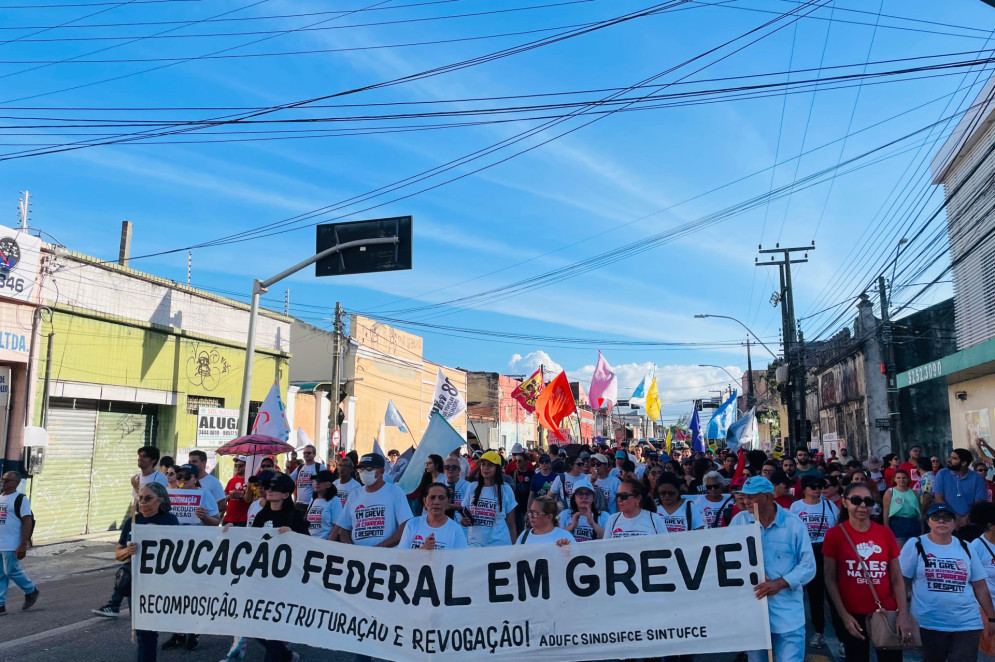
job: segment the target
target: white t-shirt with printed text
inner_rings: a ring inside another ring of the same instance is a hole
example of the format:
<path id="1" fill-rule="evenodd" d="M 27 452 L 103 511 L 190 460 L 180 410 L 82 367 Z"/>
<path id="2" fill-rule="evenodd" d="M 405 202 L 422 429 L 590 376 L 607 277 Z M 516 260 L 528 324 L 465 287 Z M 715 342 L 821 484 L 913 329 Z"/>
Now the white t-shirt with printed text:
<path id="1" fill-rule="evenodd" d="M 332 484 L 335 486 L 340 503 L 344 507 L 351 492 L 357 489 L 361 489 L 363 486 L 359 481 L 354 478 L 343 484 L 341 480 L 337 480 Z"/>
<path id="2" fill-rule="evenodd" d="M 416 549 L 421 547 L 430 534 L 435 536 L 435 549 L 464 549 L 468 547 L 466 536 L 462 527 L 451 519 L 447 519 L 444 525 L 438 528 L 429 526 L 424 515 L 420 517 L 410 519 L 405 525 L 398 548 L 403 549 Z"/>
<path id="3" fill-rule="evenodd" d="M 661 516 L 657 513 L 645 510 L 641 510 L 635 518 L 627 518 L 621 512 L 611 516 L 605 528 L 605 539 L 623 538 L 627 537 L 662 534 L 669 533 L 666 524 Z"/>
<path id="4" fill-rule="evenodd" d="M 22 521 L 15 516 L 15 501 L 18 496 L 23 496 L 19 515 L 23 517 L 32 513 L 28 497 L 22 495 L 17 490 L 8 495 L 0 495 L 0 552 L 14 552 L 21 543 Z"/>
<path id="5" fill-rule="evenodd" d="M 519 537 L 515 544 L 534 545 L 543 545 L 554 544 L 563 539 L 568 539 L 571 543 L 576 542 L 575 537 L 569 532 L 559 527 L 554 527 L 552 531 L 544 534 L 538 534 L 533 531 L 524 531 Z"/>
<path id="6" fill-rule="evenodd" d="M 509 514 L 513 512 L 516 506 L 514 491 L 508 483 L 502 483 L 502 498 L 499 506 L 496 486 L 483 487 L 479 500 L 473 500 L 477 483 L 468 483 L 462 497 L 462 505 L 472 514 L 472 522 L 461 520 L 461 525 L 468 525 L 467 538 L 469 547 L 484 547 L 506 545 L 512 544 L 506 519 Z"/>
<path id="7" fill-rule="evenodd" d="M 341 514 L 336 522 L 342 529 L 349 530 L 354 544 L 362 546 L 373 546 L 394 534 L 401 525 L 413 517 L 403 490 L 395 484 L 384 483 L 380 488 L 371 493 L 365 488 L 352 491 Z"/>
<path id="8" fill-rule="evenodd" d="M 826 531 L 837 523 L 839 513 L 835 505 L 823 498 L 818 504 L 808 504 L 804 500 L 793 502 L 790 508 L 790 512 L 798 516 L 806 526 L 811 543 L 823 543 Z"/>
<path id="9" fill-rule="evenodd" d="M 707 525 L 703 514 L 697 504 L 692 499 L 684 498 L 678 507 L 672 514 L 667 512 L 662 506 L 658 506 L 657 514 L 662 518 L 666 525 L 668 532 L 674 533 L 703 528 Z M 688 514 L 690 513 L 690 522 L 688 522 Z"/>
<path id="10" fill-rule="evenodd" d="M 613 515 L 617 510 L 617 504 L 615 497 L 617 490 L 621 483 L 618 477 L 609 474 L 606 478 L 601 479 L 597 479 L 594 485 L 602 494 L 605 500 L 608 513 Z"/>
<path id="11" fill-rule="evenodd" d="M 576 542 L 584 542 L 598 539 L 592 526 L 587 516 L 581 516 L 578 518 L 578 522 L 572 533 Z M 573 515 L 573 511 L 568 508 L 562 511 L 559 515 L 559 524 L 561 528 L 565 529 L 571 522 Z M 603 530 L 607 525 L 610 514 L 603 511 L 597 516 L 597 523 Z"/>
<path id="12" fill-rule="evenodd" d="M 313 480 L 316 473 L 324 468 L 321 464 L 317 462 L 311 465 L 306 464 L 294 470 L 290 477 L 295 482 L 297 491 L 296 498 L 297 502 L 306 504 L 311 502 L 313 498 Z"/>

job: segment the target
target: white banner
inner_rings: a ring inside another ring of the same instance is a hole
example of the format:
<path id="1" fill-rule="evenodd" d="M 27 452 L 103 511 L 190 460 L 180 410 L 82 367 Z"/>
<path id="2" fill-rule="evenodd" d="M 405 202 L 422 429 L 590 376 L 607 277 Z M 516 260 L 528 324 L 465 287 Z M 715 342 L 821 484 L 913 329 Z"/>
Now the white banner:
<path id="1" fill-rule="evenodd" d="M 204 525 L 195 514 L 196 509 L 202 507 L 203 492 L 198 489 L 186 490 L 188 489 L 168 489 L 171 508 L 171 513 L 175 515 L 181 525 Z"/>
<path id="2" fill-rule="evenodd" d="M 433 405 L 428 415 L 428 419 L 431 420 L 432 414 L 438 411 L 447 421 L 451 420 L 466 409 L 466 402 L 450 379 L 446 377 L 441 368 L 439 368 L 433 396 Z"/>
<path id="3" fill-rule="evenodd" d="M 140 552 L 133 557 L 132 619 L 135 629 L 255 637 L 363 654 L 399 662 L 452 659 L 568 661 L 618 659 L 762 649 L 770 648 L 767 601 L 754 598 L 753 588 L 764 576 L 760 528 L 746 526 L 573 544 L 566 547 L 539 545 L 431 551 L 357 547 L 269 529 L 233 528 L 226 533 L 215 527 L 170 527 L 139 525 L 134 529 Z"/>

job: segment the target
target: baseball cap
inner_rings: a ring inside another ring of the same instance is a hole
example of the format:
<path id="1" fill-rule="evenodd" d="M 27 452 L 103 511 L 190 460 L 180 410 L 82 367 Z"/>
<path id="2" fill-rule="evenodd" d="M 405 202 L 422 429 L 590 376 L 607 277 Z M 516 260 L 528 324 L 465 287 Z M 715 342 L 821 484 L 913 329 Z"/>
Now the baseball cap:
<path id="1" fill-rule="evenodd" d="M 617 459 L 626 459 L 628 458 L 628 454 L 623 450 L 619 450 L 615 452 L 614 457 Z"/>
<path id="2" fill-rule="evenodd" d="M 317 472 L 314 476 L 314 482 L 332 482 L 335 480 L 333 472 L 329 470 L 325 469 Z"/>
<path id="3" fill-rule="evenodd" d="M 753 476 L 746 480 L 742 488 L 742 493 L 747 495 L 764 494 L 764 493 L 773 494 L 774 490 L 774 486 L 772 482 L 763 476 Z"/>
<path id="4" fill-rule="evenodd" d="M 199 472 L 196 467 L 190 464 L 183 464 L 178 467 L 179 470 L 189 473 L 194 476 L 198 476 Z"/>
<path id="5" fill-rule="evenodd" d="M 547 454 L 543 454 L 538 457 L 538 462 L 541 463 L 550 462 L 551 460 L 550 456 Z"/>
<path id="6" fill-rule="evenodd" d="M 934 503 L 927 511 L 926 515 L 928 519 L 934 515 L 934 514 L 943 512 L 944 513 L 949 513 L 951 516 L 956 517 L 956 513 L 948 504 L 944 503 Z"/>
<path id="7" fill-rule="evenodd" d="M 581 478 L 573 483 L 572 493 L 576 493 L 579 489 L 588 489 L 596 494 L 595 489 L 589 480 L 585 478 Z"/>
<path id="8" fill-rule="evenodd" d="M 604 464 L 608 464 L 608 458 L 604 454 L 600 453 L 596 453 L 591 457 L 596 461 Z"/>
<path id="9" fill-rule="evenodd" d="M 247 462 L 248 458 L 247 456 L 243 455 L 239 455 L 234 458 L 235 460 L 236 461 Z"/>
<path id="10" fill-rule="evenodd" d="M 568 454 L 566 450 L 567 449 L 560 448 L 558 451 L 558 455 L 561 456 L 567 456 Z"/>
<path id="11" fill-rule="evenodd" d="M 286 493 L 292 493 L 295 488 L 295 483 L 290 477 L 285 474 L 277 474 L 269 483 L 270 489 Z"/>
<path id="12" fill-rule="evenodd" d="M 264 470 L 259 473 L 257 477 L 260 483 L 264 485 L 272 481 L 277 474 L 274 470 Z"/>
<path id="13" fill-rule="evenodd" d="M 385 468 L 385 460 L 383 456 L 375 453 L 370 453 L 361 456 L 360 460 L 357 465 L 358 468 Z"/>
<path id="14" fill-rule="evenodd" d="M 668 454 L 664 452 L 659 454 L 659 460 L 663 463 L 667 463 L 672 461 L 672 459 L 669 454 Z"/>
<path id="15" fill-rule="evenodd" d="M 479 459 L 482 461 L 486 461 L 499 467 L 502 466 L 502 460 L 500 456 L 497 452 L 493 451 L 487 451 L 481 455 Z"/>
<path id="16" fill-rule="evenodd" d="M 821 476 L 807 475 L 802 478 L 800 482 L 803 489 L 811 488 L 822 489 L 826 484 L 825 478 Z"/>

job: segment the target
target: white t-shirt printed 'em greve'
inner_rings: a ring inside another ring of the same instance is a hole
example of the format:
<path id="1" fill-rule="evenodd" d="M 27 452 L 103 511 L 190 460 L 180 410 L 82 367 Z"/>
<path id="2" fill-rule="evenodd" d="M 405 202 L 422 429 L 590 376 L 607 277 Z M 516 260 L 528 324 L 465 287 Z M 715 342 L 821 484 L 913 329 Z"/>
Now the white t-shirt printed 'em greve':
<path id="1" fill-rule="evenodd" d="M 351 491 L 345 506 L 336 523 L 343 529 L 351 531 L 351 537 L 354 544 L 364 546 L 373 546 L 394 534 L 403 523 L 412 518 L 412 514 L 403 490 L 396 485 L 385 483 L 372 494 L 365 487 Z"/>

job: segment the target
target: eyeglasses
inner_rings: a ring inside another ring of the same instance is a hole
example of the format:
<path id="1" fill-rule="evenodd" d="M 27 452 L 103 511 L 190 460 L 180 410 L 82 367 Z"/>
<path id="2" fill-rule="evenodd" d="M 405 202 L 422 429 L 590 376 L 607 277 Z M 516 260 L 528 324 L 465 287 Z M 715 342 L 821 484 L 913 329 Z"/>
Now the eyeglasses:
<path id="1" fill-rule="evenodd" d="M 720 490 L 722 489 L 722 485 L 713 484 L 709 484 L 705 486 L 707 490 Z"/>
<path id="2" fill-rule="evenodd" d="M 144 496 L 139 496 L 137 500 L 141 503 L 149 503 L 159 498 L 151 495 L 146 495 Z"/>
<path id="3" fill-rule="evenodd" d="M 583 491 L 573 493 L 575 497 L 579 499 L 594 499 L 594 494 L 589 491 L 585 490 Z"/>
<path id="4" fill-rule="evenodd" d="M 175 477 L 177 473 L 173 472 L 166 472 L 165 476 L 166 475 L 168 477 Z"/>
<path id="5" fill-rule="evenodd" d="M 526 512 L 529 517 L 538 517 L 548 514 L 540 511 L 536 511 L 530 510 Z"/>
<path id="6" fill-rule="evenodd" d="M 276 487 L 270 486 L 269 486 L 262 488 L 268 491 L 275 491 L 283 493 L 283 490 L 280 489 Z"/>
<path id="7" fill-rule="evenodd" d="M 313 452 L 306 452 L 306 451 L 302 454 L 305 456 L 312 456 L 316 454 Z"/>
<path id="8" fill-rule="evenodd" d="M 632 493 L 616 493 L 616 500 L 622 502 L 634 497 L 635 499 L 636 495 Z"/>
<path id="9" fill-rule="evenodd" d="M 176 474 L 176 478 L 179 480 L 188 480 L 192 477 L 188 474 Z"/>
<path id="10" fill-rule="evenodd" d="M 931 520 L 942 522 L 951 522 L 955 519 L 950 513 L 940 512 L 942 513 L 937 513 L 929 517 L 930 521 Z"/>
<path id="11" fill-rule="evenodd" d="M 551 464 L 551 460 L 550 460 L 546 459 L 548 460 L 539 460 L 539 464 Z"/>
<path id="12" fill-rule="evenodd" d="M 679 492 L 674 490 L 660 490 L 657 494 L 661 497 L 675 497 L 679 495 Z"/>
<path id="13" fill-rule="evenodd" d="M 876 502 L 873 498 L 869 497 L 860 497 L 852 496 L 848 500 L 852 506 L 857 507 L 862 505 L 869 508 L 874 506 Z"/>

